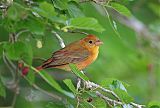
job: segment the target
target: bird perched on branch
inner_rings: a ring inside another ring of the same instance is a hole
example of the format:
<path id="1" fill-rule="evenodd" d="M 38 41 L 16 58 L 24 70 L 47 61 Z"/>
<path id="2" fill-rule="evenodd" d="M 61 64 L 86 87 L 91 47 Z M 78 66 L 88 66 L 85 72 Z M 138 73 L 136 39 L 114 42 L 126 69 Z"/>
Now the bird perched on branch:
<path id="1" fill-rule="evenodd" d="M 71 43 L 65 47 L 53 53 L 52 57 L 42 63 L 43 64 L 39 66 L 35 69 L 40 70 L 48 68 L 56 68 L 61 69 L 67 71 L 71 71 L 70 67 L 69 66 L 70 63 L 75 64 L 80 71 L 96 60 L 97 57 L 99 52 L 99 46 L 104 43 L 103 42 L 99 40 L 100 39 L 93 35 L 87 35 L 86 37 L 80 40 L 76 41 L 72 43 Z"/>

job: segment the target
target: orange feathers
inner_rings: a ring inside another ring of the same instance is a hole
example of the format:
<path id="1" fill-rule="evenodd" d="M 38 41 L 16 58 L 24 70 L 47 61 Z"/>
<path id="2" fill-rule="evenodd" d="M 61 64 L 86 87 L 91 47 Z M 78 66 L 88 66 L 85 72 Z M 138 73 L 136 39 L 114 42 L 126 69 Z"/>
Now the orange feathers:
<path id="1" fill-rule="evenodd" d="M 92 35 L 87 35 L 86 37 L 78 41 L 71 43 L 64 48 L 61 49 L 53 53 L 52 57 L 45 61 L 41 66 L 37 67 L 38 70 L 41 70 L 47 68 L 55 68 L 62 69 L 67 71 L 71 71 L 70 70 L 69 64 L 72 63 L 76 65 L 79 70 L 81 70 L 83 69 L 90 64 L 97 58 L 99 51 L 99 45 L 103 44 L 102 43 L 96 36 Z"/>

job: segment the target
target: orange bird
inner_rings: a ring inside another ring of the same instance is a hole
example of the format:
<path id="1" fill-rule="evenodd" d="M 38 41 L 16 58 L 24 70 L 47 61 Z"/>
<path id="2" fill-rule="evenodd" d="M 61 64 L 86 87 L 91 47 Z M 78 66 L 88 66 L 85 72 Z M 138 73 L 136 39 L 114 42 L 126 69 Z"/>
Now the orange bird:
<path id="1" fill-rule="evenodd" d="M 71 71 L 70 67 L 69 66 L 70 63 L 75 64 L 80 71 L 96 60 L 97 57 L 99 52 L 99 46 L 104 43 L 103 42 L 99 40 L 100 39 L 93 35 L 87 35 L 86 37 L 78 41 L 71 43 L 64 48 L 61 49 L 53 53 L 52 57 L 45 61 L 41 66 L 37 67 L 37 70 L 40 70 L 48 68 L 56 68 L 61 69 L 67 71 Z"/>
<path id="2" fill-rule="evenodd" d="M 52 57 L 45 61 L 42 65 L 37 67 L 37 68 L 35 69 L 40 70 L 48 68 L 56 68 L 61 69 L 67 71 L 71 71 L 70 67 L 69 66 L 70 63 L 75 64 L 80 71 L 96 60 L 97 57 L 99 52 L 99 46 L 104 43 L 103 42 L 99 40 L 100 39 L 93 35 L 87 35 L 86 37 L 78 41 L 71 43 L 64 48 L 61 49 L 53 53 Z"/>

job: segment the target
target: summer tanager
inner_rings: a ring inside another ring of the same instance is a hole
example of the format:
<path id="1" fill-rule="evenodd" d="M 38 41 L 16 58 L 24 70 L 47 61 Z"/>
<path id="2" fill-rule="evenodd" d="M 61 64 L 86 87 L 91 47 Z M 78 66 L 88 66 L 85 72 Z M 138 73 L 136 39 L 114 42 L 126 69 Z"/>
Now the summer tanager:
<path id="1" fill-rule="evenodd" d="M 70 63 L 75 64 L 79 70 L 81 70 L 83 69 L 94 61 L 95 61 L 98 55 L 99 51 L 99 46 L 104 43 L 103 42 L 99 40 L 96 36 L 92 35 L 87 35 L 86 37 L 80 40 L 76 41 L 72 43 L 71 43 L 64 48 L 61 49 L 53 53 L 52 57 L 47 60 L 41 65 L 36 68 L 38 70 L 40 70 L 48 68 L 55 68 L 62 69 L 66 71 L 71 71 L 70 67 L 69 66 Z"/>

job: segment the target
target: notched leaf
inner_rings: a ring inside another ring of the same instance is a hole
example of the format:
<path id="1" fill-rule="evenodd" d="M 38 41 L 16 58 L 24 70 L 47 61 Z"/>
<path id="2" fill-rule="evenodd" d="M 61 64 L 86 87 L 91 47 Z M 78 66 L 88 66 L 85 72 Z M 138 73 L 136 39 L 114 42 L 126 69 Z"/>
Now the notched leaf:
<path id="1" fill-rule="evenodd" d="M 129 9 L 123 5 L 122 5 L 118 3 L 112 2 L 111 2 L 109 7 L 108 5 L 108 7 L 112 8 L 121 14 L 127 17 L 130 17 L 132 15 Z"/>
<path id="2" fill-rule="evenodd" d="M 81 17 L 77 18 L 71 18 L 71 19 L 66 21 L 66 27 L 63 28 L 67 28 L 78 29 L 88 30 L 92 30 L 98 32 L 103 32 L 105 30 L 98 22 L 95 18 L 85 17 Z"/>

